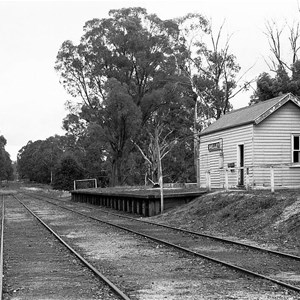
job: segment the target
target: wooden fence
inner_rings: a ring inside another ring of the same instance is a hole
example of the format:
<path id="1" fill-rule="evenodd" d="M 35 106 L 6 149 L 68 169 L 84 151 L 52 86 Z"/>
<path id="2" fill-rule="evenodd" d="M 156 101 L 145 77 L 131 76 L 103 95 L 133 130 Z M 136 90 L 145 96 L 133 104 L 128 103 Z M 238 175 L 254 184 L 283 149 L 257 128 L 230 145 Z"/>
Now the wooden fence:
<path id="1" fill-rule="evenodd" d="M 246 190 L 249 190 L 251 186 L 250 179 L 250 169 L 259 168 L 269 169 L 269 175 L 270 189 L 273 194 L 275 190 L 275 177 L 274 173 L 276 168 L 288 167 L 295 166 L 292 164 L 264 164 L 262 165 L 248 166 L 242 167 L 238 167 L 218 168 L 206 170 L 205 175 L 206 173 L 206 186 L 207 190 L 211 191 L 212 187 L 211 180 L 211 173 L 217 171 L 217 170 L 220 172 L 224 172 L 224 188 L 227 192 L 229 189 L 229 172 L 232 171 L 238 171 L 237 173 L 242 171 L 244 172 L 245 180 L 245 185 Z"/>

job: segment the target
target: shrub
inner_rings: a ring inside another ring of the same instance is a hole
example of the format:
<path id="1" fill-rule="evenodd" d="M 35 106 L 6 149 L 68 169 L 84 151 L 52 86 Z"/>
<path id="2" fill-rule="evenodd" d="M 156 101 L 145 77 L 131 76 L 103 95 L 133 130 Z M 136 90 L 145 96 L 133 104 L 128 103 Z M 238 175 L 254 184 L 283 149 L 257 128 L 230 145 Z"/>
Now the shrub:
<path id="1" fill-rule="evenodd" d="M 79 165 L 76 160 L 73 156 L 68 155 L 64 157 L 63 157 L 57 169 L 55 170 L 54 175 L 54 179 L 52 185 L 54 189 L 63 190 L 68 190 L 68 191 L 73 189 L 73 184 L 74 180 L 82 179 L 84 173 L 82 169 Z"/>

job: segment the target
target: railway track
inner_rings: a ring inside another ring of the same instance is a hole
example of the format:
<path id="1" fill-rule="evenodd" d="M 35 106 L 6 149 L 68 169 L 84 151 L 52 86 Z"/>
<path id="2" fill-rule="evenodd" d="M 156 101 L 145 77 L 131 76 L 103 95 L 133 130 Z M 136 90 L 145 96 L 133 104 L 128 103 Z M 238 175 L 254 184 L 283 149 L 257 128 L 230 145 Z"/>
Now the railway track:
<path id="1" fill-rule="evenodd" d="M 184 252 L 197 257 L 201 257 L 227 267 L 254 277 L 269 281 L 300 294 L 300 257 L 289 254 L 257 247 L 216 237 L 154 223 L 110 212 L 86 205 L 79 205 L 72 203 L 64 202 L 51 198 L 45 198 L 45 196 L 36 195 L 40 200 L 44 200 L 51 204 L 80 215 L 85 218 L 89 218 L 95 221 L 104 223 L 149 239 Z"/>
<path id="2" fill-rule="evenodd" d="M 1 299 L 95 299 L 124 299 L 129 300 L 130 298 L 117 287 L 114 283 L 109 280 L 97 269 L 83 258 L 79 253 L 17 197 L 13 195 L 2 196 L 1 257 L 1 266 L 5 261 L 4 268 L 4 273 L 2 266 L 1 280 L 3 277 L 3 284 L 1 287 Z M 81 288 L 82 284 L 86 289 Z"/>

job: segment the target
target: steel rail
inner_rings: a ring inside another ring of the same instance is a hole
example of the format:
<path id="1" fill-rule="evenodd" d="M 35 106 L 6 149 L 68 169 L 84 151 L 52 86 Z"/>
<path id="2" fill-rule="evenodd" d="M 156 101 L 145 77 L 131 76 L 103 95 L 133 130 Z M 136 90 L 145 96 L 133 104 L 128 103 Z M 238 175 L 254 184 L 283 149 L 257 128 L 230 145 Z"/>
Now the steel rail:
<path id="1" fill-rule="evenodd" d="M 185 233 L 191 234 L 202 237 L 213 239 L 222 242 L 236 245 L 246 247 L 260 251 L 277 255 L 284 257 L 293 259 L 298 260 L 300 261 L 300 256 L 295 255 L 288 253 L 274 250 L 261 247 L 242 242 L 231 240 L 233 239 L 224 238 L 208 234 L 189 230 L 158 223 L 153 222 L 130 217 L 130 216 L 125 215 L 121 215 L 116 213 L 101 209 L 97 208 L 98 211 L 104 212 L 104 213 L 113 215 L 121 218 L 125 218 L 130 220 L 139 222 L 143 223 L 147 223 L 155 226 L 162 227 Z M 38 195 L 40 197 L 45 197 L 53 200 L 58 201 L 57 199 L 51 197 Z M 40 200 L 46 201 L 53 204 L 52 202 L 44 199 Z M 59 206 L 63 207 L 62 206 L 58 204 L 54 204 Z M 80 207 L 84 208 L 84 206 Z"/>
<path id="2" fill-rule="evenodd" d="M 298 260 L 300 261 L 300 256 L 295 255 L 284 252 L 274 250 L 261 247 L 242 242 L 216 236 L 199 232 L 180 228 L 171 226 L 165 224 L 161 224 L 145 220 L 129 217 L 131 216 L 122 215 L 111 212 L 106 211 L 101 209 L 97 209 L 97 210 L 120 217 L 121 218 L 125 218 L 130 220 L 139 222 L 143 223 L 147 223 L 155 226 L 162 227 L 185 233 L 191 234 L 202 237 L 213 239 L 222 242 L 250 248 L 261 251 L 293 259 Z"/>
<path id="3" fill-rule="evenodd" d="M 295 259 L 300 261 L 300 256 L 295 255 L 284 252 L 282 252 L 265 248 L 238 241 L 236 241 L 229 239 L 211 235 L 194 231 L 178 228 L 163 224 L 159 224 L 154 222 L 136 219 L 132 218 L 134 220 L 141 222 L 148 223 L 152 225 L 159 226 L 170 229 L 178 231 L 195 235 L 212 239 L 222 242 L 250 248 L 261 251 L 289 258 Z"/>
<path id="4" fill-rule="evenodd" d="M 14 194 L 13 197 L 23 205 L 25 209 L 29 212 L 49 231 L 74 255 L 87 267 L 98 277 L 103 281 L 119 296 L 123 299 L 126 300 L 130 300 L 130 298 L 125 294 L 114 284 L 106 277 L 100 272 L 84 258 L 73 248 L 66 242 L 52 229 L 27 206 L 17 197 Z"/>
<path id="5" fill-rule="evenodd" d="M 2 195 L 2 209 L 1 232 L 1 236 L 0 253 L 0 290 L 0 300 L 2 300 L 3 294 L 3 275 L 4 277 L 3 270 L 3 261 L 4 237 L 4 220 L 5 216 L 4 195 Z"/>
<path id="6" fill-rule="evenodd" d="M 295 286 L 279 280 L 261 274 L 232 264 L 226 262 L 191 250 L 187 248 L 171 243 L 165 240 L 159 239 L 122 226 L 106 221 L 100 219 L 92 216 L 89 216 L 85 214 L 49 201 L 53 205 L 57 206 L 82 216 L 99 222 L 121 229 L 139 236 L 141 236 L 162 244 L 169 246 L 195 256 L 206 259 L 225 266 L 248 275 L 262 279 L 267 280 L 289 289 L 300 293 L 300 287 Z"/>

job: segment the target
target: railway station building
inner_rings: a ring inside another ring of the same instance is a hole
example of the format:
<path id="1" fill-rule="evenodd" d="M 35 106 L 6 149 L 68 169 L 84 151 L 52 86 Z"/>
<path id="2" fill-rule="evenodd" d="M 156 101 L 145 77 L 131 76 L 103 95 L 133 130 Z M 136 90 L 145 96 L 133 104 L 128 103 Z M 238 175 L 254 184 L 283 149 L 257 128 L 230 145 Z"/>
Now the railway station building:
<path id="1" fill-rule="evenodd" d="M 201 132 L 200 137 L 199 163 L 200 169 L 200 183 L 202 187 L 207 186 L 208 179 L 211 187 L 216 188 L 247 186 L 251 188 L 270 187 L 272 180 L 276 187 L 300 187 L 300 100 L 292 94 L 288 93 L 247 107 L 235 110 L 225 115 Z"/>

